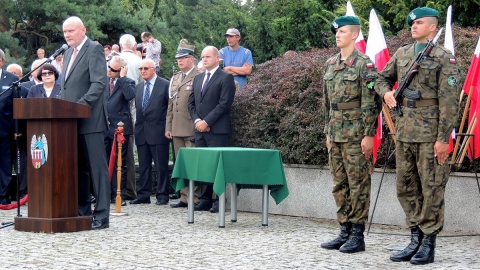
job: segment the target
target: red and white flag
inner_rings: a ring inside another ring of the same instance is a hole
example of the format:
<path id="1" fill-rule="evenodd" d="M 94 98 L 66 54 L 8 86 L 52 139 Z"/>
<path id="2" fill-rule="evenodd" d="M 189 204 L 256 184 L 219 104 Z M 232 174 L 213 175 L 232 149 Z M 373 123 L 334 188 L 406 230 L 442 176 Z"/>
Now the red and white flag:
<path id="1" fill-rule="evenodd" d="M 455 55 L 454 43 L 451 18 L 452 20 L 452 6 L 450 5 L 447 12 L 446 26 L 444 47 L 448 49 L 452 52 L 453 55 Z M 454 128 L 449 139 L 449 147 L 448 152 L 451 153 L 454 149 L 454 145 L 453 141 L 455 138 L 455 128 Z"/>
<path id="2" fill-rule="evenodd" d="M 480 115 L 480 96 L 479 98 L 480 91 L 479 86 L 480 88 L 480 38 L 479 38 L 474 54 L 472 57 L 472 59 L 463 88 L 464 93 L 468 95 L 472 95 L 471 100 L 469 112 L 469 126 L 472 121 L 473 115 L 476 114 L 477 120 Z M 475 150 L 475 157 L 473 158 L 478 158 L 480 155 L 480 124 L 477 124 L 473 132 L 474 136 L 473 135 Z M 469 152 L 469 156 L 472 160 L 471 146 L 468 147 Z M 472 139 L 469 143 L 472 144 Z"/>
<path id="3" fill-rule="evenodd" d="M 375 64 L 379 72 L 381 72 L 389 60 L 390 58 L 382 28 L 379 20 L 373 8 L 370 13 L 369 22 L 369 36 L 366 45 L 366 54 Z M 379 148 L 381 144 L 382 136 L 382 113 L 380 112 L 378 119 L 378 125 L 376 134 L 374 140 L 374 164 L 377 159 L 377 153 Z"/>
<path id="4" fill-rule="evenodd" d="M 360 52 L 365 53 L 366 51 L 366 43 L 363 35 L 361 30 L 355 42 L 355 46 Z M 347 4 L 346 15 L 351 16 L 356 16 L 355 11 L 354 13 L 353 7 L 350 1 L 348 1 Z"/>

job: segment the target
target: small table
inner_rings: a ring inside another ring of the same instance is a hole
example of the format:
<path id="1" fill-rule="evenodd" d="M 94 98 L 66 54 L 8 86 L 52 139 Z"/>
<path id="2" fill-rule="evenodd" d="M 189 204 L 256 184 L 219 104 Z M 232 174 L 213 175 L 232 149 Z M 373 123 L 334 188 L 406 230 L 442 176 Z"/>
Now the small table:
<path id="1" fill-rule="evenodd" d="M 219 197 L 219 228 L 225 228 L 225 191 L 227 182 L 232 184 L 231 214 L 231 221 L 236 222 L 237 198 L 237 184 L 242 188 L 263 188 L 262 209 L 262 226 L 268 226 L 268 191 L 277 204 L 286 198 L 289 194 L 287 185 L 280 151 L 268 149 L 245 148 L 229 147 L 213 147 L 209 148 L 180 148 L 176 160 L 172 175 L 172 186 L 178 191 L 184 188 L 188 184 L 189 188 L 188 209 L 188 223 L 194 223 L 194 204 L 193 202 L 195 181 L 204 184 L 208 184 L 213 183 L 213 190 Z"/>

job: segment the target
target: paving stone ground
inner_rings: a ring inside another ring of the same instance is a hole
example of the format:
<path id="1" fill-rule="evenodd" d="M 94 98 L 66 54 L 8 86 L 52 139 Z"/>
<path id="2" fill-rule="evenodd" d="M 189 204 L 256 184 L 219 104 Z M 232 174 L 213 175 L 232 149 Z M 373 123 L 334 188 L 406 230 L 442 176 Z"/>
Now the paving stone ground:
<path id="1" fill-rule="evenodd" d="M 395 263 L 389 260 L 390 251 L 386 247 L 406 245 L 409 240 L 408 232 L 400 227 L 373 224 L 370 234 L 366 236 L 366 252 L 354 254 L 345 254 L 335 251 L 320 248 L 320 243 L 334 237 L 339 230 L 334 221 L 290 216 L 269 215 L 269 227 L 261 226 L 261 213 L 238 212 L 238 222 L 230 223 L 227 211 L 227 223 L 224 229 L 218 228 L 218 215 L 207 212 L 195 212 L 195 224 L 187 224 L 187 208 L 175 209 L 168 206 L 158 206 L 153 203 L 148 205 L 129 205 L 121 209 L 129 216 L 110 217 L 110 228 L 104 230 L 54 234 L 19 232 L 11 226 L 0 230 L 0 240 L 2 253 L 0 257 L 0 269 L 480 269 L 480 235 L 461 236 L 464 232 L 442 232 L 438 239 L 435 263 L 423 266 L 413 266 L 409 262 Z M 0 211 L 0 221 L 4 222 L 13 221 L 16 210 Z M 21 206 L 21 214 L 27 217 L 27 206 Z"/>

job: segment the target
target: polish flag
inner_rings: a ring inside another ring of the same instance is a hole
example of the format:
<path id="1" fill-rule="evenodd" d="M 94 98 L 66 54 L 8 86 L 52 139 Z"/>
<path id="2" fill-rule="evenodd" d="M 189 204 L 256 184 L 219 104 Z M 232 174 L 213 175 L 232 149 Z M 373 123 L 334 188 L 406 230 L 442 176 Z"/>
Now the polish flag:
<path id="1" fill-rule="evenodd" d="M 366 44 L 366 54 L 375 64 L 379 72 L 381 72 L 389 60 L 390 58 L 382 28 L 379 20 L 373 8 L 370 13 L 369 22 L 369 35 L 368 40 Z M 378 118 L 378 125 L 376 134 L 374 138 L 374 164 L 377 159 L 378 150 L 381 144 L 382 136 L 382 126 L 383 122 L 382 115 L 381 111 Z"/>
<path id="2" fill-rule="evenodd" d="M 471 95 L 471 100 L 469 112 L 469 126 L 472 121 L 473 116 L 476 111 L 477 120 L 480 113 L 480 103 L 479 99 L 480 75 L 480 37 L 479 39 L 468 71 L 463 88 L 463 89 L 466 94 Z M 480 155 L 480 126 L 478 123 L 472 133 L 476 135 L 473 137 L 475 148 L 475 157 L 473 158 L 478 158 Z M 469 153 L 469 157 L 472 158 L 472 154 L 470 152 L 471 147 L 468 147 Z M 470 140 L 470 144 L 472 143 Z"/>
<path id="3" fill-rule="evenodd" d="M 361 30 L 355 42 L 355 46 L 360 52 L 365 53 L 366 51 L 366 43 L 363 35 Z M 356 16 L 352 5 L 350 1 L 348 1 L 347 4 L 346 15 L 349 16 Z"/>
<path id="4" fill-rule="evenodd" d="M 452 20 L 452 7 L 451 4 L 448 8 L 447 15 L 445 37 L 444 47 L 448 49 L 452 52 L 453 55 L 455 55 L 454 42 L 453 37 L 453 33 L 451 25 L 452 25 L 451 18 Z M 455 138 L 455 128 L 454 128 L 449 139 L 449 147 L 448 152 L 451 153 L 454 149 L 454 145 L 453 141 Z"/>

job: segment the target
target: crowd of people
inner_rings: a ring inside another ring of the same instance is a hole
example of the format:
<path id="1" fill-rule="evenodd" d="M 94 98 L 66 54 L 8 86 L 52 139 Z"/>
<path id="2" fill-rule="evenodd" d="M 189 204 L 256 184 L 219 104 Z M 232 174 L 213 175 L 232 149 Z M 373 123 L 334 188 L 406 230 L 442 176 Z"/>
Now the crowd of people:
<path id="1" fill-rule="evenodd" d="M 203 47 L 198 67 L 194 56 L 195 48 L 182 38 L 174 56 L 180 71 L 169 80 L 157 76 L 161 66 L 161 43 L 148 32 L 141 33 L 141 41 L 138 45 L 133 35 L 127 34 L 120 36 L 118 45 L 101 45 L 87 38 L 82 19 L 70 16 L 63 24 L 64 37 L 70 48 L 50 64 L 43 65 L 45 50 L 37 50 L 38 59 L 32 63 L 32 70 L 41 65 L 32 75 L 32 80 L 22 84 L 21 95 L 25 97 L 46 98 L 54 97 L 91 106 L 91 118 L 79 120 L 78 135 L 79 163 L 79 216 L 92 215 L 91 192 L 95 200 L 92 229 L 108 228 L 110 203 L 115 202 L 117 180 L 115 174 L 109 176 L 107 164 L 118 122 L 124 122 L 125 143 L 122 149 L 121 194 L 122 205 L 151 204 L 152 186 L 152 160 L 155 165 L 157 185 L 154 192 L 157 205 L 167 205 L 169 201 L 169 178 L 168 174 L 169 146 L 172 140 L 175 154 L 183 147 L 227 147 L 231 130 L 231 108 L 236 91 L 245 85 L 254 65 L 251 52 L 240 45 L 241 35 L 238 29 L 232 28 L 225 31 L 227 46 L 221 49 L 211 46 Z M 331 28 L 340 51 L 325 62 L 323 90 L 326 144 L 333 181 L 332 193 L 336 203 L 340 234 L 333 240 L 322 243 L 321 247 L 347 253 L 365 252 L 364 232 L 369 213 L 373 147 L 373 140 L 382 101 L 391 108 L 402 105 L 404 113 L 396 122 L 397 195 L 405 213 L 407 225 L 411 230 L 411 241 L 405 249 L 390 256 L 392 261 L 409 261 L 413 264 L 426 264 L 434 261 L 436 237 L 443 227 L 444 217 L 444 194 L 448 176 L 447 158 L 449 136 L 454 126 L 458 104 L 457 91 L 458 72 L 454 55 L 437 43 L 419 67 L 418 72 L 409 85 L 410 91 L 420 92 L 422 98 L 417 100 L 404 99 L 403 104 L 397 104 L 391 87 L 407 73 L 417 54 L 422 52 L 436 34 L 438 23 L 438 11 L 423 7 L 412 10 L 407 17 L 414 43 L 403 46 L 396 52 L 381 72 L 377 71 L 371 59 L 357 50 L 354 45 L 360 31 L 360 20 L 354 16 L 341 16 L 332 21 Z M 11 157 L 12 119 L 12 104 L 5 95 L 0 95 L 1 124 L 9 129 L 0 128 L 0 150 L 2 157 Z M 194 210 L 201 211 L 219 212 L 211 184 L 195 188 Z M 7 192 L 12 166 L 11 159 L 2 158 L 0 164 L 0 204 L 10 203 Z M 4 91 L 23 74 L 21 67 L 12 63 L 5 72 L 2 68 L 0 83 Z M 187 207 L 188 187 L 181 191 L 179 203 L 169 205 L 174 208 Z M 135 180 L 134 152 L 136 146 L 141 177 Z M 5 55 L 0 49 L 0 69 L 5 63 Z M 21 189 L 26 192 L 26 179 L 22 179 Z M 24 162 L 26 153 L 23 148 Z"/>
<path id="2" fill-rule="evenodd" d="M 45 49 L 37 49 L 37 58 L 31 64 L 31 73 L 28 81 L 21 83 L 20 98 L 56 98 L 87 105 L 91 108 L 91 117 L 78 120 L 78 207 L 80 216 L 92 215 L 92 202 L 94 206 L 92 229 L 108 228 L 110 204 L 116 202 L 117 188 L 117 173 L 109 173 L 108 164 L 112 151 L 117 150 L 114 138 L 119 122 L 123 122 L 123 133 L 125 140 L 122 148 L 121 187 L 121 202 L 122 206 L 149 203 L 153 191 L 157 205 L 167 205 L 169 201 L 169 157 L 170 145 L 173 141 L 175 155 L 180 147 L 209 146 L 227 146 L 231 130 L 230 111 L 236 89 L 246 84 L 246 76 L 251 73 L 253 64 L 251 52 L 238 44 L 242 35 L 236 28 L 228 29 L 225 35 L 228 46 L 219 51 L 216 47 L 208 46 L 202 52 L 201 61 L 197 61 L 194 56 L 195 48 L 184 39 L 180 41 L 175 57 L 180 71 L 169 80 L 160 77 L 162 43 L 149 32 L 141 32 L 139 44 L 133 35 L 125 34 L 119 37 L 118 44 L 102 45 L 88 38 L 86 28 L 79 17 L 73 16 L 63 22 L 63 33 L 69 49 L 52 59 L 45 58 Z M 7 128 L 1 130 L 6 134 L 0 134 L 0 150 L 2 157 L 0 172 L 0 204 L 10 204 L 12 199 L 9 193 L 12 176 L 12 167 L 16 162 L 15 140 L 18 140 L 21 160 L 21 172 L 17 172 L 21 196 L 27 194 L 27 144 L 25 127 L 13 131 L 12 106 L 11 101 L 14 91 L 8 87 L 23 78 L 22 66 L 11 63 L 2 73 L 1 83 L 6 92 L 2 94 L 0 108 L 4 114 L 1 118 Z M 218 203 L 214 203 L 215 199 L 211 187 L 196 190 L 195 210 L 218 212 Z M 186 206 L 188 190 L 181 190 L 180 203 L 170 204 L 173 208 Z M 137 152 L 140 172 L 139 180 L 135 176 L 135 152 Z M 4 53 L 0 50 L 0 69 L 5 63 Z M 157 184 L 152 192 L 152 179 L 154 174 Z M 152 160 L 157 172 L 152 175 Z"/>

